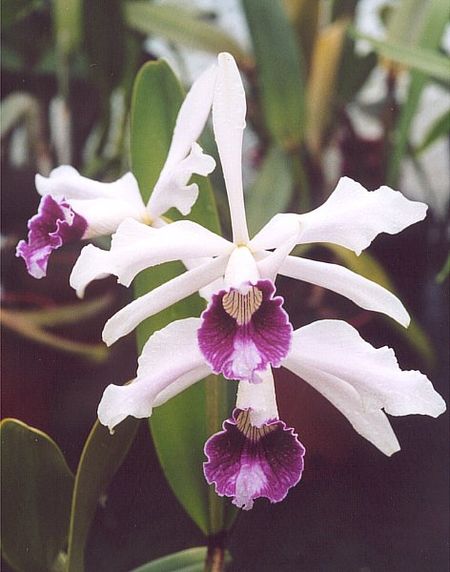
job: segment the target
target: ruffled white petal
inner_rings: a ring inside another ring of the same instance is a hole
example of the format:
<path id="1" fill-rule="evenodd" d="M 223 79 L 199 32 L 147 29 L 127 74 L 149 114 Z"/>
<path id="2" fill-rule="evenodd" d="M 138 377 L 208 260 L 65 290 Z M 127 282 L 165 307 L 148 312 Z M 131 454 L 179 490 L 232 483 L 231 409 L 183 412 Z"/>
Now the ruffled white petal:
<path id="1" fill-rule="evenodd" d="M 239 382 L 238 387 L 236 407 L 239 409 L 250 409 L 250 420 L 253 425 L 259 427 L 271 420 L 278 419 L 278 413 L 273 375 L 271 367 L 268 367 L 263 373 L 259 372 L 258 375 L 261 379 L 261 383 L 253 383 L 243 380 Z"/>
<path id="2" fill-rule="evenodd" d="M 147 209 L 151 218 L 156 218 L 163 214 L 173 207 L 179 210 L 181 214 L 186 215 L 190 212 L 192 205 L 196 202 L 199 190 L 197 183 L 187 184 L 194 173 L 205 177 L 215 169 L 215 162 L 213 158 L 203 153 L 202 149 L 198 144 L 194 143 L 188 156 L 170 168 L 161 173 L 150 198 Z"/>
<path id="3" fill-rule="evenodd" d="M 360 184 L 347 177 L 342 177 L 332 194 L 324 204 L 312 211 L 303 215 L 285 214 L 276 215 L 252 240 L 252 245 L 259 248 L 273 248 L 280 245 L 285 240 L 286 234 L 285 225 L 291 224 L 294 216 L 300 221 L 301 228 L 298 239 L 299 244 L 319 242 L 329 242 L 346 247 L 358 254 L 370 245 L 377 235 L 381 233 L 396 234 L 411 225 L 425 218 L 427 209 L 425 204 L 409 200 L 400 193 L 384 186 L 374 191 L 368 191 Z"/>
<path id="4" fill-rule="evenodd" d="M 190 386 L 201 378 L 196 375 L 202 375 L 204 360 L 198 348 L 196 333 L 200 324 L 200 318 L 191 318 L 174 322 L 151 336 L 145 345 L 138 361 L 138 368 L 136 380 L 130 384 L 123 386 L 108 385 L 98 406 L 98 416 L 101 423 L 112 429 L 129 415 L 139 418 L 149 417 L 158 397 L 162 395 L 170 386 L 173 382 L 178 383 L 177 387 L 180 391 L 188 386 L 186 381 L 188 377 Z M 180 389 L 179 379 L 184 378 L 184 384 Z M 175 390 L 170 393 L 175 396 Z M 160 397 L 159 404 L 163 403 Z"/>
<path id="5" fill-rule="evenodd" d="M 333 402 L 350 420 L 357 430 L 388 455 L 395 451 L 394 444 L 387 429 L 380 434 L 380 426 L 376 424 L 373 435 L 370 430 L 370 422 L 362 423 L 361 415 L 374 415 L 383 408 L 386 413 L 394 415 L 423 414 L 438 417 L 445 409 L 445 404 L 426 376 L 417 371 L 402 371 L 399 367 L 393 351 L 386 347 L 376 349 L 362 339 L 357 331 L 347 323 L 336 320 L 324 320 L 309 325 L 294 332 L 291 352 L 282 365 L 302 377 Z M 345 394 L 354 395 L 348 388 L 354 389 L 359 398 L 359 403 L 355 396 L 347 402 Z M 384 439 L 391 440 L 392 450 L 379 443 Z M 354 406 L 358 421 L 356 425 L 352 415 Z M 347 406 L 351 401 L 352 407 Z M 359 429 L 364 428 L 364 433 Z"/>
<path id="6" fill-rule="evenodd" d="M 217 72 L 217 66 L 214 65 L 206 70 L 193 84 L 184 101 L 179 111 L 168 155 L 158 180 L 152 193 L 147 206 L 149 212 L 152 217 L 158 217 L 164 213 L 172 207 L 176 208 L 184 215 L 188 214 L 198 195 L 198 187 L 194 184 L 186 186 L 193 173 L 205 176 L 214 170 L 215 162 L 213 158 L 203 154 L 201 148 L 196 143 L 206 123 L 212 104 Z"/>
<path id="7" fill-rule="evenodd" d="M 384 313 L 406 327 L 410 324 L 410 317 L 400 300 L 393 294 L 378 284 L 359 275 L 339 265 L 310 260 L 298 257 L 288 256 L 280 267 L 280 274 L 301 280 L 329 289 L 350 299 L 364 309 Z"/>
<path id="8" fill-rule="evenodd" d="M 64 197 L 74 210 L 88 222 L 88 228 L 84 238 L 89 238 L 113 233 L 125 218 L 130 217 L 140 220 L 145 220 L 147 215 L 135 177 L 130 173 L 111 183 L 98 182 L 82 176 L 71 166 L 63 165 L 53 170 L 47 178 L 38 174 L 35 179 L 38 192 L 43 196 L 48 194 L 54 197 Z"/>
<path id="9" fill-rule="evenodd" d="M 222 166 L 229 202 L 234 242 L 238 244 L 246 244 L 249 240 L 245 213 L 242 180 L 242 141 L 245 124 L 246 106 L 245 94 L 240 75 L 233 57 L 227 53 L 221 53 L 218 57 L 219 66 L 213 103 L 213 124 L 215 137 Z"/>
<path id="10" fill-rule="evenodd" d="M 228 253 L 234 248 L 233 244 L 198 224 L 187 220 L 175 222 L 157 229 L 148 226 L 131 219 L 126 219 L 117 230 L 113 237 L 110 251 L 103 251 L 90 245 L 83 249 L 73 269 L 70 279 L 70 284 L 81 296 L 88 283 L 109 274 L 117 276 L 119 283 L 128 286 L 139 272 L 147 268 L 167 262 L 185 258 L 206 257 L 211 257 Z"/>
<path id="11" fill-rule="evenodd" d="M 206 364 L 194 369 L 179 377 L 157 395 L 154 401 L 154 407 L 162 405 L 198 381 L 202 380 L 212 373 L 210 367 Z"/>
<path id="12" fill-rule="evenodd" d="M 216 279 L 223 274 L 228 256 L 217 258 L 198 267 L 182 274 L 135 300 L 123 308 L 106 322 L 103 332 L 103 340 L 106 344 L 110 345 L 133 330 L 140 322 L 199 290 Z"/>

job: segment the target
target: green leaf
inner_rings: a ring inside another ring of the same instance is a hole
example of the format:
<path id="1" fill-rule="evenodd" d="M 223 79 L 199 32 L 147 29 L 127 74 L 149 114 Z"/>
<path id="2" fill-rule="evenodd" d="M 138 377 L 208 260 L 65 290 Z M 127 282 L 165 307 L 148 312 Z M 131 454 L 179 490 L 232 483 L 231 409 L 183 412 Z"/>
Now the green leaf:
<path id="1" fill-rule="evenodd" d="M 207 547 L 194 547 L 156 559 L 141 566 L 130 572 L 202 572 L 205 568 L 205 562 L 207 555 Z M 231 563 L 231 557 L 229 553 L 225 551 L 225 564 Z"/>
<path id="2" fill-rule="evenodd" d="M 136 419 L 129 417 L 117 426 L 113 435 L 109 433 L 108 429 L 96 421 L 85 443 L 77 470 L 71 508 L 67 566 L 65 572 L 82 572 L 84 568 L 84 550 L 91 523 L 94 517 L 101 496 L 106 490 L 111 480 L 123 462 L 135 437 L 140 421 Z"/>
<path id="3" fill-rule="evenodd" d="M 412 69 L 423 73 L 428 76 L 442 81 L 445 83 L 450 83 L 450 62 L 447 57 L 439 54 L 432 50 L 418 47 L 411 47 L 402 45 L 398 43 L 377 40 L 369 36 L 362 34 L 356 34 L 356 36 L 369 42 L 376 50 L 379 54 L 388 59 Z"/>
<path id="4" fill-rule="evenodd" d="M 353 271 L 379 284 L 396 295 L 395 288 L 390 278 L 380 263 L 372 256 L 366 252 L 357 256 L 352 252 L 342 247 L 330 244 L 326 244 L 325 246 L 335 254 L 343 264 Z M 433 366 L 435 361 L 435 353 L 432 345 L 427 335 L 418 323 L 412 318 L 409 327 L 405 328 L 388 317 L 386 317 L 386 321 L 400 333 L 408 343 L 422 358 L 429 366 Z"/>
<path id="5" fill-rule="evenodd" d="M 419 71 L 412 71 L 408 94 L 405 102 L 402 107 L 400 117 L 394 132 L 394 140 L 389 160 L 387 182 L 391 185 L 395 185 L 399 177 L 402 160 L 407 149 L 411 125 L 418 107 L 423 89 L 427 82 L 427 77 Z M 443 32 L 448 19 L 448 0 L 435 0 L 431 2 L 422 3 L 425 9 L 420 18 L 421 28 L 417 33 L 418 41 L 418 46 L 427 50 L 437 50 L 440 44 Z M 415 7 L 411 5 L 411 12 Z"/>
<path id="6" fill-rule="evenodd" d="M 232 406 L 232 392 L 234 385 L 212 377 L 199 383 L 154 411 L 151 421 L 152 434 L 163 470 L 176 496 L 192 519 L 206 533 L 217 532 L 225 527 L 224 499 L 212 495 L 204 479 L 202 468 L 204 443 L 209 436 L 220 428 L 221 421 L 228 416 Z M 167 63 L 161 61 L 146 63 L 137 76 L 133 94 L 131 117 L 131 168 L 137 178 L 143 197 L 147 200 L 158 177 L 167 155 L 177 114 L 183 99 L 182 88 Z M 204 307 L 204 302 L 197 294 L 180 302 L 146 321 L 137 328 L 137 335 L 139 351 L 152 333 L 175 320 L 191 316 L 199 316 Z M 220 231 L 219 223 L 211 188 L 207 179 L 196 177 L 195 181 L 199 184 L 199 197 L 191 213 L 190 218 L 216 232 Z M 182 263 L 169 263 L 143 272 L 135 279 L 135 297 L 140 296 L 184 271 Z"/>
<path id="7" fill-rule="evenodd" d="M 81 41 L 81 10 L 82 12 L 81 0 L 53 0 L 53 11 L 54 25 L 56 36 L 56 42 L 59 50 L 66 56 L 72 54 L 78 47 Z"/>
<path id="8" fill-rule="evenodd" d="M 268 152 L 265 158 L 257 179 L 255 183 L 246 196 L 247 219 L 250 235 L 254 235 L 271 217 L 280 212 L 286 212 L 291 196 L 293 184 L 290 161 L 287 156 L 278 146 L 274 145 Z"/>
<path id="9" fill-rule="evenodd" d="M 73 486 L 73 476 L 59 448 L 48 435 L 16 419 L 5 419 L 1 424 L 2 466 L 2 547 L 4 556 L 13 569 L 19 572 L 42 572 L 57 571 L 63 557 L 63 552 L 67 538 L 70 510 L 70 502 Z"/>
<path id="10" fill-rule="evenodd" d="M 422 142 L 414 151 L 416 156 L 424 151 L 442 137 L 447 136 L 450 132 L 450 108 L 448 111 L 441 115 L 434 121 L 425 135 Z"/>
<path id="11" fill-rule="evenodd" d="M 297 148 L 302 140 L 304 133 L 304 109 L 305 105 L 304 86 L 304 74 L 303 65 L 294 30 L 289 21 L 280 0 L 242 0 L 242 4 L 250 30 L 256 59 L 257 76 L 265 122 L 270 133 L 279 146 L 287 150 Z"/>
<path id="12" fill-rule="evenodd" d="M 450 254 L 449 254 L 442 268 L 436 277 L 436 282 L 440 284 L 442 284 L 448 277 L 450 273 Z"/>
<path id="13" fill-rule="evenodd" d="M 130 27 L 144 34 L 161 36 L 175 43 L 208 52 L 217 53 L 225 51 L 231 53 L 238 62 L 244 62 L 247 58 L 244 52 L 231 36 L 216 26 L 201 20 L 190 10 L 178 5 L 159 5 L 141 1 L 134 1 L 125 3 L 126 19 Z"/>
<path id="14" fill-rule="evenodd" d="M 352 101 L 363 86 L 377 63 L 377 56 L 373 51 L 363 56 L 356 55 L 355 46 L 355 41 L 347 33 L 344 43 L 343 51 L 336 84 L 336 92 L 335 96 L 338 104 L 344 105 Z"/>

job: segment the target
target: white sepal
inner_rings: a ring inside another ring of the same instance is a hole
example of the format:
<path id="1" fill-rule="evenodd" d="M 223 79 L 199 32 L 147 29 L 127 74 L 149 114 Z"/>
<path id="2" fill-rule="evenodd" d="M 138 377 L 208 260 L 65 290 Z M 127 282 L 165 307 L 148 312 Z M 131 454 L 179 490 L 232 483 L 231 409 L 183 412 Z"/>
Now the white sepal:
<path id="1" fill-rule="evenodd" d="M 410 316 L 399 299 L 393 294 L 378 284 L 339 265 L 311 260 L 303 258 L 288 256 L 279 269 L 279 274 L 301 280 L 326 288 L 346 297 L 365 309 L 386 314 L 407 328 L 410 322 Z"/>

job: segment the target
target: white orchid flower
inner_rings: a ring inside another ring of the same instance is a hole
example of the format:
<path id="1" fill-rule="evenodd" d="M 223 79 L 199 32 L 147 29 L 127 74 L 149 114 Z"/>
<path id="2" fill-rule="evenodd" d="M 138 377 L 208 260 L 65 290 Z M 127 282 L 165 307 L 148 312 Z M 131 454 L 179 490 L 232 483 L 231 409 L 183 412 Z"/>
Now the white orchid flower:
<path id="1" fill-rule="evenodd" d="M 213 100 L 213 125 L 227 189 L 232 221 L 233 241 L 229 241 L 193 222 L 185 220 L 172 223 L 157 231 L 132 219 L 125 220 L 114 235 L 110 252 L 89 246 L 83 250 L 72 272 L 71 284 L 81 296 L 89 281 L 110 274 L 116 275 L 120 283 L 128 286 L 138 273 L 148 267 L 175 260 L 191 260 L 192 266 L 190 270 L 137 299 L 114 315 L 105 325 L 102 338 L 109 345 L 133 330 L 141 321 L 218 280 L 222 280 L 227 293 L 223 295 L 230 317 L 237 318 L 238 331 L 242 330 L 260 306 L 264 308 L 277 273 L 309 282 L 327 288 L 345 296 L 363 308 L 384 313 L 407 327 L 410 317 L 399 299 L 381 286 L 338 265 L 289 256 L 294 245 L 316 242 L 329 242 L 343 246 L 359 253 L 381 232 L 393 234 L 426 217 L 426 205 L 408 200 L 400 193 L 385 186 L 371 193 L 350 178 L 342 178 L 328 200 L 320 207 L 306 214 L 278 214 L 250 240 L 248 235 L 244 204 L 241 170 L 241 152 L 246 110 L 244 89 L 234 59 L 228 54 L 219 54 Z M 255 337 L 245 344 L 236 342 L 234 357 L 227 366 L 237 377 L 247 377 L 246 370 L 239 376 L 237 370 L 248 367 L 254 377 L 269 364 L 261 354 Z M 224 366 L 215 365 L 215 371 L 225 373 Z M 286 341 L 279 355 L 285 355 L 287 348 Z"/>
<path id="2" fill-rule="evenodd" d="M 220 54 L 213 104 L 213 124 L 229 198 L 233 231 L 232 243 L 189 221 L 175 222 L 156 232 L 134 221 L 125 221 L 117 231 L 110 253 L 80 258 L 71 278 L 80 290 L 100 273 L 113 273 L 126 285 L 141 269 L 170 260 L 192 258 L 202 263 L 129 304 L 107 322 L 103 335 L 108 345 L 135 328 L 141 321 L 216 280 L 223 280 L 223 287 L 216 290 L 201 317 L 177 321 L 151 336 L 140 355 L 136 381 L 127 386 L 107 386 L 98 409 L 100 422 L 112 429 L 128 416 L 149 417 L 153 409 L 212 372 L 239 381 L 236 407 L 231 418 L 224 422 L 223 430 L 210 438 L 204 447 L 207 460 L 203 467 L 208 483 L 214 483 L 218 494 L 232 497 L 237 505 L 248 510 L 261 495 L 276 503 L 301 479 L 305 449 L 294 432 L 279 419 L 271 368 L 284 366 L 309 383 L 342 412 L 357 431 L 388 456 L 400 448 L 386 415 L 422 414 L 437 417 L 446 407 L 426 376 L 417 371 L 401 371 L 391 348 L 376 349 L 362 339 L 354 328 L 339 320 L 319 321 L 294 331 L 282 306 L 284 300 L 275 294 L 274 280 L 277 273 L 308 281 L 338 292 L 366 309 L 383 312 L 407 327 L 410 318 L 400 301 L 384 288 L 339 266 L 288 256 L 294 245 L 310 242 L 332 242 L 361 253 L 380 232 L 396 233 L 425 217 L 426 205 L 413 202 L 385 186 L 372 193 L 345 177 L 325 204 L 306 215 L 277 215 L 250 241 L 247 230 L 241 179 L 241 147 L 245 113 L 245 98 L 237 67 L 229 54 Z"/>
<path id="3" fill-rule="evenodd" d="M 42 197 L 38 213 L 28 221 L 28 243 L 23 240 L 18 243 L 16 254 L 24 259 L 29 273 L 37 279 L 46 275 L 49 258 L 52 252 L 68 242 L 112 234 L 125 219 L 135 220 L 155 228 L 165 224 L 161 217 L 173 206 L 184 215 L 188 214 L 198 195 L 198 185 L 188 183 L 193 173 L 206 176 L 215 168 L 215 162 L 213 158 L 203 153 L 201 148 L 196 142 L 202 132 L 211 108 L 217 66 L 212 66 L 204 72 L 192 86 L 180 109 L 167 158 L 147 204 L 142 200 L 137 181 L 132 173 L 128 173 L 115 182 L 103 183 L 82 176 L 71 166 L 63 165 L 53 170 L 48 177 L 36 175 L 36 189 Z M 149 161 L 153 160 L 149 149 Z"/>

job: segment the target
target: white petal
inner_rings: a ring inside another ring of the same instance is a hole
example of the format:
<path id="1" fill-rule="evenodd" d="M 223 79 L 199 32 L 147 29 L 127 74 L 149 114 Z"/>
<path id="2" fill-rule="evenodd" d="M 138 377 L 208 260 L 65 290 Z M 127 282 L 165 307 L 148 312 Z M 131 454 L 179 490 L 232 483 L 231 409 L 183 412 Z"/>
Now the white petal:
<path id="1" fill-rule="evenodd" d="M 296 237 L 291 237 L 272 252 L 265 256 L 265 257 L 258 261 L 257 266 L 260 274 L 262 278 L 268 279 L 274 282 L 278 273 L 279 273 L 285 262 L 289 258 L 288 256 L 296 244 Z"/>
<path id="2" fill-rule="evenodd" d="M 311 368 L 294 359 L 289 358 L 284 365 L 300 377 L 306 381 L 336 407 L 348 420 L 356 431 L 385 454 L 389 456 L 400 450 L 400 446 L 386 414 L 381 409 L 369 410 L 365 408 L 357 391 L 346 382 L 318 369 Z"/>
<path id="3" fill-rule="evenodd" d="M 249 240 L 245 213 L 242 180 L 242 141 L 245 124 L 246 106 L 245 94 L 240 75 L 233 57 L 229 54 L 223 53 L 218 56 L 219 66 L 213 104 L 213 124 L 215 137 L 221 162 L 228 196 L 233 232 L 233 239 L 236 244 L 246 244 Z"/>
<path id="4" fill-rule="evenodd" d="M 169 306 L 194 293 L 219 277 L 224 271 L 228 257 L 224 256 L 216 259 L 201 266 L 182 274 L 135 300 L 123 308 L 106 322 L 103 332 L 103 339 L 106 344 L 110 345 L 133 330 L 137 325 L 145 319 L 163 310 Z"/>
<path id="5" fill-rule="evenodd" d="M 138 184 L 133 174 L 129 172 L 124 175 L 119 179 L 110 183 L 96 181 L 83 176 L 74 168 L 67 165 L 63 165 L 52 170 L 48 178 L 37 174 L 35 178 L 36 187 L 39 194 L 43 196 L 49 194 L 53 196 L 60 196 L 66 199 L 91 199 L 104 198 L 109 199 L 113 198 L 133 202 L 137 204 L 142 204 L 142 200 L 139 192 Z"/>
<path id="6" fill-rule="evenodd" d="M 120 284 L 129 286 L 136 275 L 144 269 L 163 263 L 184 258 L 209 257 L 230 252 L 234 245 L 218 235 L 191 221 L 178 221 L 157 229 L 148 226 L 131 219 L 126 219 L 119 227 L 113 237 L 110 251 L 106 252 L 92 246 L 83 249 L 73 269 L 70 280 L 71 286 L 79 292 L 83 292 L 89 282 L 109 274 L 117 276 Z"/>
<path id="7" fill-rule="evenodd" d="M 266 224 L 250 241 L 249 246 L 254 252 L 262 251 L 279 247 L 288 243 L 295 235 L 297 240 L 301 229 L 299 215 L 289 214 L 279 214 L 274 216 Z"/>
<path id="8" fill-rule="evenodd" d="M 191 318 L 171 323 L 165 328 L 152 335 L 145 345 L 138 361 L 137 379 L 132 383 L 124 386 L 109 385 L 106 389 L 98 408 L 99 421 L 111 429 L 130 415 L 138 418 L 149 417 L 159 395 L 168 390 L 172 383 L 176 383 L 181 392 L 179 379 L 189 377 L 189 383 L 193 384 L 200 379 L 197 375 L 202 375 L 204 360 L 198 348 L 197 341 L 197 331 L 200 325 L 200 318 Z M 176 393 L 173 389 L 171 393 L 173 397 Z M 183 389 L 188 387 L 185 381 Z"/>
<path id="9" fill-rule="evenodd" d="M 172 207 L 176 208 L 184 215 L 188 214 L 198 195 L 197 185 L 186 186 L 193 173 L 205 176 L 212 172 L 215 167 L 214 159 L 202 153 L 200 146 L 196 142 L 204 128 L 211 108 L 218 67 L 214 65 L 206 70 L 193 84 L 184 101 L 179 111 L 168 155 L 157 182 L 149 200 L 147 208 L 152 217 L 159 217 Z"/>
<path id="10" fill-rule="evenodd" d="M 238 389 L 236 407 L 239 409 L 250 409 L 250 420 L 253 425 L 259 427 L 270 420 L 278 419 L 278 413 L 273 375 L 271 367 L 269 367 L 263 372 L 258 372 L 258 376 L 262 379 L 260 383 L 251 383 L 244 380 L 239 382 Z"/>
<path id="11" fill-rule="evenodd" d="M 283 275 L 301 280 L 329 289 L 350 299 L 364 309 L 384 313 L 406 327 L 410 324 L 410 317 L 400 300 L 393 294 L 378 284 L 351 271 L 339 265 L 310 260 L 298 257 L 287 256 L 279 271 Z"/>
<path id="12" fill-rule="evenodd" d="M 207 364 L 199 366 L 198 368 L 192 370 L 181 376 L 174 381 L 167 387 L 158 394 L 154 401 L 153 407 L 157 407 L 164 404 L 169 400 L 182 392 L 198 381 L 205 378 L 212 373 L 210 368 Z"/>
<path id="13" fill-rule="evenodd" d="M 248 288 L 248 283 L 256 283 L 260 277 L 257 265 L 253 255 L 247 247 L 242 246 L 234 249 L 230 257 L 226 268 L 224 282 L 225 287 L 228 288 L 232 287 L 241 290 L 243 294 L 247 292 Z"/>
<path id="14" fill-rule="evenodd" d="M 342 177 L 332 194 L 324 204 L 312 211 L 303 215 L 283 214 L 277 215 L 252 239 L 252 245 L 259 248 L 274 248 L 285 240 L 286 232 L 283 225 L 291 224 L 294 216 L 300 221 L 301 228 L 298 239 L 299 244 L 319 242 L 329 242 L 343 246 L 359 254 L 381 233 L 395 234 L 409 226 L 425 218 L 427 208 L 425 204 L 408 200 L 401 193 L 384 186 L 372 192 L 367 191 L 363 186 L 347 177 Z"/>
<path id="15" fill-rule="evenodd" d="M 112 274 L 113 261 L 111 258 L 110 251 L 103 250 L 90 244 L 82 249 L 78 258 L 72 270 L 69 280 L 70 286 L 75 290 L 78 297 L 83 298 L 85 293 L 85 289 L 90 282 L 97 279 L 105 278 Z"/>
<path id="16" fill-rule="evenodd" d="M 147 209 L 151 218 L 156 218 L 167 212 L 170 208 L 174 207 L 179 210 L 181 214 L 185 215 L 189 214 L 192 206 L 197 199 L 199 190 L 197 184 L 187 185 L 193 174 L 197 174 L 206 176 L 214 170 L 215 166 L 215 162 L 213 158 L 203 153 L 202 149 L 198 144 L 194 143 L 190 153 L 186 158 L 162 172 L 156 184 L 149 201 Z"/>
<path id="17" fill-rule="evenodd" d="M 129 172 L 115 182 L 109 183 L 100 182 L 81 176 L 75 168 L 65 165 L 53 170 L 48 178 L 36 174 L 36 188 L 41 195 L 48 195 L 65 198 L 77 213 L 87 220 L 88 226 L 85 238 L 89 238 L 106 234 L 111 234 L 126 217 L 130 217 L 140 220 L 146 219 L 147 215 L 135 177 Z"/>
<path id="18" fill-rule="evenodd" d="M 173 165 L 184 159 L 189 152 L 194 142 L 196 142 L 203 130 L 211 109 L 217 73 L 217 66 L 213 65 L 202 73 L 197 80 L 193 83 L 182 104 L 179 111 L 166 163 L 164 168 L 169 168 Z"/>
<path id="19" fill-rule="evenodd" d="M 419 371 L 402 371 L 399 367 L 393 351 L 386 347 L 375 349 L 360 337 L 358 332 L 347 323 L 336 320 L 323 320 L 309 325 L 294 332 L 291 352 L 283 364 L 310 383 L 324 394 L 325 380 L 329 379 L 328 386 L 333 387 L 333 383 L 343 391 L 347 385 L 356 391 L 361 404 L 355 410 L 359 415 L 363 413 L 371 414 L 383 408 L 388 413 L 393 415 L 424 414 L 436 417 L 445 410 L 445 402 L 435 391 L 430 381 Z M 342 396 L 337 407 L 349 418 L 349 408 L 341 406 L 346 400 Z M 377 446 L 378 432 L 371 436 L 370 432 L 363 435 Z M 352 402 L 356 406 L 356 398 Z"/>

